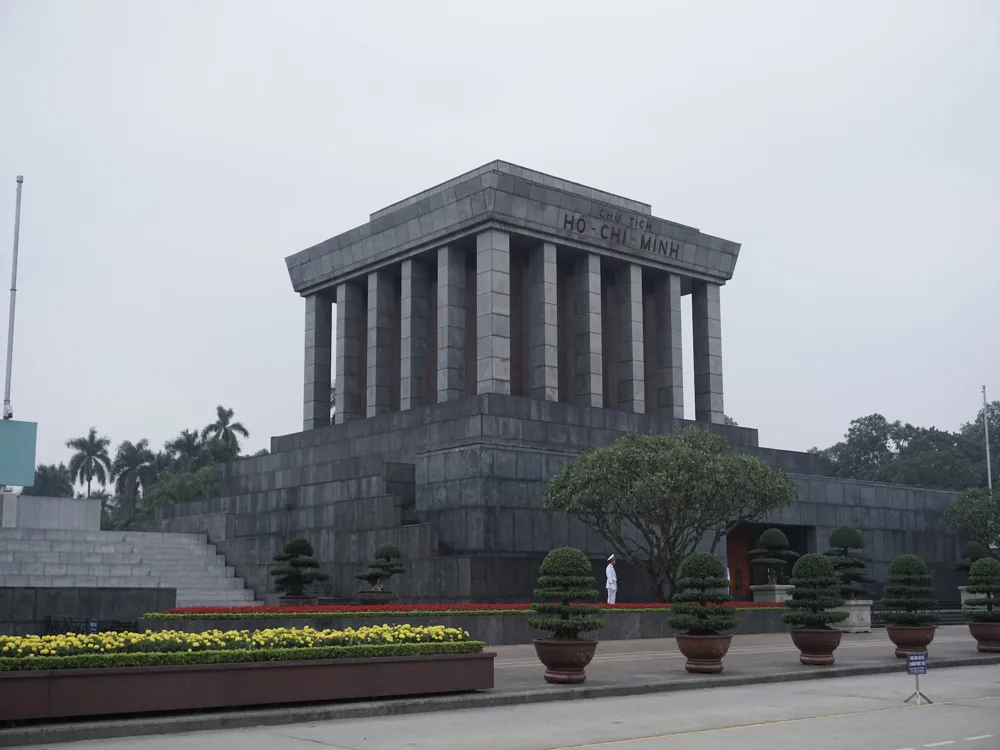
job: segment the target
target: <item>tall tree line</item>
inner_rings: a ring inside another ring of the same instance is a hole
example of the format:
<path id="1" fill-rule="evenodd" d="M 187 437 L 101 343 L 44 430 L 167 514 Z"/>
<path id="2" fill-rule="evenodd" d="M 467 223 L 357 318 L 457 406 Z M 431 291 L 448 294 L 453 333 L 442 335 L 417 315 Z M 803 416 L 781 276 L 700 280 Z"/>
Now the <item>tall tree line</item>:
<path id="1" fill-rule="evenodd" d="M 818 455 L 822 472 L 829 476 L 895 483 L 930 488 L 956 490 L 987 486 L 987 470 L 984 419 L 988 419 L 994 480 L 1000 473 L 1000 401 L 994 401 L 954 432 L 931 427 L 920 427 L 898 421 L 891 422 L 884 416 L 878 413 L 853 420 L 843 440 L 825 449 L 814 448 L 810 451 Z"/>
<path id="2" fill-rule="evenodd" d="M 234 410 L 220 405 L 216 411 L 215 419 L 200 429 L 186 429 L 165 443 L 161 450 L 153 450 L 146 438 L 121 441 L 112 453 L 111 440 L 92 427 L 86 435 L 68 440 L 65 445 L 72 451 L 69 462 L 36 466 L 34 486 L 23 488 L 22 495 L 72 498 L 77 484 L 85 489 L 77 497 L 100 497 L 104 502 L 104 527 L 123 528 L 151 517 L 156 506 L 211 497 L 216 493 L 213 487 L 213 465 L 242 457 L 242 441 L 251 435 L 242 423 L 235 420 Z"/>

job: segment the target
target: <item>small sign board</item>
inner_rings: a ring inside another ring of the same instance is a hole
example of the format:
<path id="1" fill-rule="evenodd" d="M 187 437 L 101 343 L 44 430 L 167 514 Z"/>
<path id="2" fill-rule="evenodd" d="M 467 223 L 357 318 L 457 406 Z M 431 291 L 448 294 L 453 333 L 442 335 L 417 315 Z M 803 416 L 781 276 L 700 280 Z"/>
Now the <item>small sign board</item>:
<path id="1" fill-rule="evenodd" d="M 909 653 L 907 656 L 907 672 L 911 675 L 922 675 L 927 673 L 927 653 Z"/>
<path id="2" fill-rule="evenodd" d="M 98 620 L 89 620 L 89 630 L 90 634 L 97 634 L 99 631 L 99 625 Z"/>

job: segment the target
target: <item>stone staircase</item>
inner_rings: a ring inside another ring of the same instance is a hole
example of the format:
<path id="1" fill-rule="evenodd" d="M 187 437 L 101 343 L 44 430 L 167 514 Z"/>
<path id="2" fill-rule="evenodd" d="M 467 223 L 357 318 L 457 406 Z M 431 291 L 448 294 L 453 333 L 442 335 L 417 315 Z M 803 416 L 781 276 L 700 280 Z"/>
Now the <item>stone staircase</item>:
<path id="1" fill-rule="evenodd" d="M 0 586 L 147 588 L 175 588 L 177 607 L 218 605 L 237 606 L 256 604 L 254 593 L 234 571 L 203 534 L 188 534 L 118 531 L 77 531 L 17 528 L 0 528 Z"/>

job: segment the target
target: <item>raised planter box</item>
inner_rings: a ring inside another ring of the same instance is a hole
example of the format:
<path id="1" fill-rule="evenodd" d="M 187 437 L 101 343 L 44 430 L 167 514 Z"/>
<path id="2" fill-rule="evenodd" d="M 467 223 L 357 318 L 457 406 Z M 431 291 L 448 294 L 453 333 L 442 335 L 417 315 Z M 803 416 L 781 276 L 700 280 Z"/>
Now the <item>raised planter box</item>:
<path id="1" fill-rule="evenodd" d="M 482 653 L 365 659 L 341 659 L 154 667 L 0 672 L 0 721 L 14 721 L 242 707 L 353 700 L 465 692 L 494 688 L 494 653 Z"/>
<path id="2" fill-rule="evenodd" d="M 836 623 L 832 626 L 846 633 L 867 633 L 872 631 L 872 617 L 871 612 L 872 600 L 847 600 L 842 607 L 833 610 L 837 612 L 846 612 L 848 617 L 840 623 Z"/>
<path id="3" fill-rule="evenodd" d="M 387 624 L 418 624 L 427 618 L 398 615 L 394 616 L 301 618 L 271 618 L 163 620 L 149 619 L 139 620 L 139 630 L 177 630 L 187 632 L 200 632 L 208 630 L 261 630 L 278 627 L 328 629 L 342 629 Z M 491 646 L 529 644 L 545 635 L 527 626 L 529 615 L 525 613 L 494 615 L 435 615 L 432 624 L 461 629 L 468 632 L 471 640 L 482 641 Z M 673 637 L 677 634 L 667 623 L 668 611 L 640 612 L 602 612 L 600 616 L 606 623 L 604 628 L 594 634 L 595 639 L 601 641 Z M 789 629 L 780 622 L 780 608 L 772 611 L 744 611 L 739 613 L 741 618 L 739 627 L 731 632 L 738 634 L 780 633 Z"/>

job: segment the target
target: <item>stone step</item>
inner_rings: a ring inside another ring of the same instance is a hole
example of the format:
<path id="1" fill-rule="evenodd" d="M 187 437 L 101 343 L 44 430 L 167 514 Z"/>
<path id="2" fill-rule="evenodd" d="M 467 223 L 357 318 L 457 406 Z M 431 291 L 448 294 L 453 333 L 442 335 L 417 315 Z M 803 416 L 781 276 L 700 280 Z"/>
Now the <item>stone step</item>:
<path id="1" fill-rule="evenodd" d="M 171 566 L 167 568 L 140 564 L 132 565 L 73 564 L 57 563 L 20 563 L 0 563 L 0 575 L 30 575 L 121 577 L 138 577 L 151 576 L 165 578 L 191 580 L 204 580 L 208 578 L 228 579 L 234 577 L 233 567 L 213 566 Z"/>

